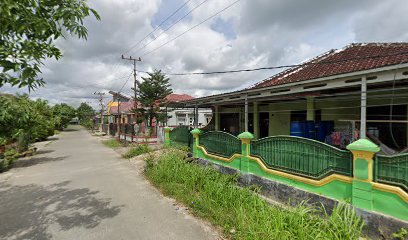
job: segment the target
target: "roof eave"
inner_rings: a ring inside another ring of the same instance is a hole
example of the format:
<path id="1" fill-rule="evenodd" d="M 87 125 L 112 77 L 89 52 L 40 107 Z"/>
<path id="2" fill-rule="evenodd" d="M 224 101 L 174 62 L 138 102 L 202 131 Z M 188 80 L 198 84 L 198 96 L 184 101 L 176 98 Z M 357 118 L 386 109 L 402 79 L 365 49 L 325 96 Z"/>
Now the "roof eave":
<path id="1" fill-rule="evenodd" d="M 322 83 L 329 82 L 334 80 L 338 80 L 338 81 L 355 78 L 364 76 L 365 75 L 372 75 L 384 72 L 400 69 L 408 68 L 408 63 L 403 63 L 405 64 L 400 64 L 366 70 L 353 72 L 342 74 L 319 78 L 312 79 L 303 81 L 295 82 L 267 87 L 259 88 L 244 89 L 238 91 L 209 96 L 200 98 L 197 98 L 183 102 L 187 107 L 198 106 L 205 104 L 206 105 L 212 103 L 213 105 L 225 103 L 230 103 L 239 100 L 243 101 L 246 95 L 250 100 L 252 94 L 254 99 L 258 94 L 260 95 L 264 92 L 270 92 L 276 90 L 303 86 L 318 83 Z M 278 96 L 290 94 L 295 92 L 287 92 L 279 93 L 274 94 L 270 94 L 270 96 Z M 298 91 L 295 93 L 300 93 L 309 92 L 317 89 L 305 89 L 302 91 Z M 388 81 L 393 80 L 388 78 L 383 78 L 374 82 Z M 350 83 L 349 86 L 355 85 L 359 85 L 359 83 Z M 408 76 L 404 77 L 408 79 Z M 218 103 L 214 103 L 215 100 Z"/>

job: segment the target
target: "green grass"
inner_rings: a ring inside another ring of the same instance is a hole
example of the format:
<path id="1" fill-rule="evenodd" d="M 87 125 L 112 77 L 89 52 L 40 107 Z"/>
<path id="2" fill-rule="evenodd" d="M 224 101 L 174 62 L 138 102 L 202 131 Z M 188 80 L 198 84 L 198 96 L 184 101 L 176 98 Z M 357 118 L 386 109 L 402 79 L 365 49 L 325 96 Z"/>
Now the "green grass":
<path id="1" fill-rule="evenodd" d="M 355 214 L 351 208 L 344 204 L 338 205 L 330 215 L 321 210 L 313 209 L 302 204 L 293 208 L 281 208 L 271 205 L 248 188 L 237 188 L 237 177 L 220 173 L 211 168 L 206 168 L 193 163 L 188 163 L 183 159 L 184 153 L 178 150 L 169 150 L 156 161 L 151 157 L 146 158 L 147 165 L 145 173 L 148 179 L 165 194 L 170 196 L 187 205 L 192 209 L 193 213 L 223 228 L 224 234 L 233 239 L 358 239 L 361 234 L 363 223 Z"/>
<path id="2" fill-rule="evenodd" d="M 118 141 L 115 139 L 108 139 L 110 140 L 105 140 L 101 142 L 106 146 L 110 148 L 117 148 L 122 146 L 122 143 Z"/>
<path id="3" fill-rule="evenodd" d="M 131 147 L 126 153 L 121 156 L 124 158 L 132 158 L 139 155 L 150 152 L 151 150 L 147 144 L 140 144 L 133 147 Z"/>

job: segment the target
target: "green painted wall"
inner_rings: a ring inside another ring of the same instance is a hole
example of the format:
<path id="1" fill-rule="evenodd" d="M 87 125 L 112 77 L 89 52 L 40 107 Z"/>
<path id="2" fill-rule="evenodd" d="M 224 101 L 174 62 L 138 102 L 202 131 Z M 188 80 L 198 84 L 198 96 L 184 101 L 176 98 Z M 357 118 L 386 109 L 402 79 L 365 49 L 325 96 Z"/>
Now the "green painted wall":
<path id="1" fill-rule="evenodd" d="M 350 202 L 352 198 L 353 184 L 335 180 L 323 186 L 315 186 L 265 172 L 255 161 L 249 161 L 249 173 L 259 176 L 285 184 L 307 191 L 311 192 L 342 201 Z M 403 220 L 408 221 L 408 203 L 401 199 L 398 195 L 377 190 L 372 190 L 372 206 L 366 210 L 371 210 L 398 218 Z M 197 157 L 208 160 L 214 163 L 240 170 L 244 167 L 240 164 L 243 164 L 242 158 L 237 158 L 230 162 L 221 161 L 207 156 L 199 149 L 196 150 Z"/>

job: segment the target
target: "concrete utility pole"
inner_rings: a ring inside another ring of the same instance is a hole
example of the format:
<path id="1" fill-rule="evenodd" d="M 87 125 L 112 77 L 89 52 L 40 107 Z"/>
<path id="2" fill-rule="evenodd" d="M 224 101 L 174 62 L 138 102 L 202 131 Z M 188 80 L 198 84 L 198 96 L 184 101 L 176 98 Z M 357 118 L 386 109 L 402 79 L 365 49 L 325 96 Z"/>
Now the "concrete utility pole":
<path id="1" fill-rule="evenodd" d="M 138 59 L 132 58 L 132 56 L 126 57 L 125 58 L 123 54 L 121 59 L 133 61 L 134 70 L 133 68 L 134 74 L 133 72 L 134 80 L 134 107 L 136 110 L 137 106 L 137 101 L 136 103 L 137 95 L 137 79 L 136 66 L 136 62 L 141 60 L 140 56 Z"/>
<path id="2" fill-rule="evenodd" d="M 103 97 L 105 94 L 106 93 L 96 92 L 95 91 L 94 95 L 99 95 L 99 100 L 101 108 L 100 115 L 100 131 L 104 130 L 102 129 L 103 121 L 103 114 L 104 110 Z"/>

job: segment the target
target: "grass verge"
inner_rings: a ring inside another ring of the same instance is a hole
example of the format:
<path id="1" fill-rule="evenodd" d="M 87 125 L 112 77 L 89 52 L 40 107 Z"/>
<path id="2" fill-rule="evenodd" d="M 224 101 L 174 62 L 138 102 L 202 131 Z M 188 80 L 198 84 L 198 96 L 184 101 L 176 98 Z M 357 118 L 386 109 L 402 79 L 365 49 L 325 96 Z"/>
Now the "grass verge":
<path id="1" fill-rule="evenodd" d="M 140 144 L 133 147 L 131 147 L 126 153 L 122 154 L 122 157 L 125 158 L 132 158 L 139 155 L 150 152 L 151 150 L 147 144 Z"/>
<path id="2" fill-rule="evenodd" d="M 106 146 L 110 148 L 117 148 L 122 146 L 122 143 L 118 141 L 115 139 L 108 139 L 110 140 L 105 140 L 101 142 Z"/>
<path id="3" fill-rule="evenodd" d="M 211 168 L 205 168 L 196 164 L 188 163 L 184 160 L 185 152 L 177 150 L 169 150 L 156 161 L 151 157 L 146 158 L 147 165 L 145 173 L 148 179 L 165 194 L 170 196 L 189 206 L 195 214 L 223 228 L 225 235 L 233 239 L 358 239 L 361 234 L 363 223 L 361 219 L 357 217 L 352 209 L 346 205 L 341 204 L 335 208 L 331 215 L 316 209 L 309 208 L 303 204 L 293 208 L 284 209 L 269 204 L 248 188 L 237 188 L 237 176 L 223 175 Z"/>

